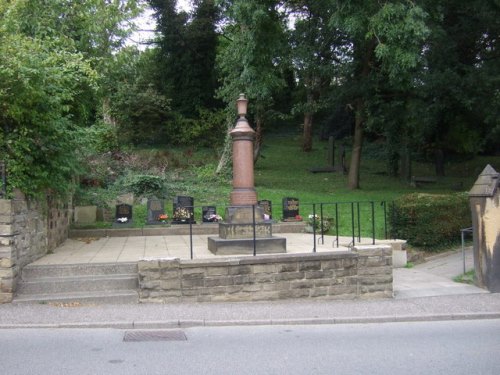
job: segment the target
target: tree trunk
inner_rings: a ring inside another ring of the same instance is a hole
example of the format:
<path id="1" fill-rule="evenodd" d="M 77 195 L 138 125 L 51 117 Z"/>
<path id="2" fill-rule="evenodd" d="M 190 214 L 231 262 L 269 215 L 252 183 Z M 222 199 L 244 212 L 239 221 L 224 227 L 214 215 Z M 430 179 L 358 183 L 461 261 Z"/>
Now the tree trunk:
<path id="1" fill-rule="evenodd" d="M 360 172 L 361 152 L 363 140 L 363 130 L 365 119 L 364 108 L 365 110 L 365 100 L 363 96 L 367 94 L 360 94 L 362 95 L 355 100 L 355 124 L 353 146 L 348 177 L 348 188 L 353 189 L 359 189 L 360 187 L 359 181 L 360 177 Z M 374 61 L 374 56 L 375 48 L 377 41 L 373 38 L 365 45 L 361 45 L 360 54 L 361 71 L 357 74 L 362 80 L 367 81 L 372 69 L 371 67 Z"/>
<path id="2" fill-rule="evenodd" d="M 437 149 L 435 153 L 435 167 L 436 175 L 439 176 L 445 176 L 445 168 L 444 157 L 444 153 L 442 149 Z"/>
<path id="3" fill-rule="evenodd" d="M 303 135 L 303 139 L 302 150 L 305 152 L 310 152 L 312 149 L 312 133 L 313 115 L 311 112 L 307 112 L 304 114 Z"/>
<path id="4" fill-rule="evenodd" d="M 116 120 L 112 117 L 110 109 L 110 101 L 109 97 L 105 97 L 102 103 L 102 105 L 103 119 L 104 123 L 116 126 Z"/>
<path id="5" fill-rule="evenodd" d="M 232 128 L 232 124 L 229 120 L 227 123 L 228 124 L 227 129 L 226 136 L 224 141 L 223 150 L 217 167 L 215 173 L 218 174 L 222 173 L 227 167 L 232 159 L 232 140 L 230 135 L 229 134 Z"/>
<path id="6" fill-rule="evenodd" d="M 412 166 L 411 151 L 408 144 L 407 140 L 405 140 L 405 144 L 402 146 L 401 153 L 401 180 L 409 183 L 411 180 L 412 170 Z"/>
<path id="7" fill-rule="evenodd" d="M 262 142 L 263 133 L 262 130 L 262 125 L 263 121 L 261 116 L 256 116 L 256 127 L 255 131 L 254 150 L 254 164 L 256 163 L 260 155 Z"/>
<path id="8" fill-rule="evenodd" d="M 363 138 L 364 113 L 363 112 L 364 108 L 364 104 L 362 99 L 358 99 L 356 104 L 355 125 L 354 133 L 353 146 L 351 156 L 349 172 L 348 177 L 348 185 L 349 189 L 359 189 L 360 187 L 359 181 L 360 167 Z"/>

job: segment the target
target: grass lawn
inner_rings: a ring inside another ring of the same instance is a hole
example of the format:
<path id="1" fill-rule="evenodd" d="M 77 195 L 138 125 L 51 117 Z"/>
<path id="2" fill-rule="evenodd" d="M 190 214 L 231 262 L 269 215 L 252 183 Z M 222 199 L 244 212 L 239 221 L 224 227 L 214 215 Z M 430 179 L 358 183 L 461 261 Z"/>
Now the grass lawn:
<path id="1" fill-rule="evenodd" d="M 386 207 L 381 202 L 389 203 L 397 197 L 414 192 L 444 194 L 453 193 L 459 185 L 462 191 L 469 191 L 477 177 L 487 164 L 491 164 L 494 168 L 500 167 L 500 157 L 477 157 L 470 160 L 445 164 L 447 177 L 438 177 L 436 183 L 419 188 L 413 187 L 406 181 L 387 176 L 382 146 L 367 144 L 362 157 L 360 177 L 361 190 L 351 190 L 347 189 L 347 176 L 340 173 L 310 173 L 309 168 L 326 166 L 328 142 L 315 140 L 313 151 L 305 153 L 300 150 L 300 140 L 298 136 L 273 134 L 266 136 L 261 156 L 255 167 L 255 185 L 259 200 L 271 200 L 273 209 L 273 218 L 280 221 L 282 214 L 282 199 L 287 196 L 300 199 L 300 215 L 306 219 L 313 211 L 313 203 L 317 215 L 322 209 L 324 215 L 338 220 L 340 235 L 350 235 L 354 231 L 364 236 L 370 236 L 375 225 L 376 237 L 381 238 L 385 236 L 384 217 Z M 213 176 L 218 160 L 214 151 L 170 149 L 163 152 L 175 158 L 174 168 L 167 169 L 166 176 L 168 195 L 165 206 L 166 211 L 171 217 L 172 211 L 172 198 L 177 195 L 186 195 L 193 196 L 197 207 L 195 211 L 197 221 L 201 221 L 201 205 L 217 205 L 219 214 L 223 214 L 225 206 L 229 204 L 229 195 L 232 188 L 230 178 Z M 431 163 L 420 163 L 414 162 L 412 166 L 414 176 L 435 176 L 434 167 Z M 146 206 L 142 204 L 134 207 L 134 224 L 139 227 L 143 227 L 146 216 Z M 335 226 L 333 226 L 329 234 L 335 234 Z M 336 149 L 335 162 L 339 161 Z M 149 153 L 146 149 L 137 153 Z M 349 202 L 361 202 L 353 205 Z"/>

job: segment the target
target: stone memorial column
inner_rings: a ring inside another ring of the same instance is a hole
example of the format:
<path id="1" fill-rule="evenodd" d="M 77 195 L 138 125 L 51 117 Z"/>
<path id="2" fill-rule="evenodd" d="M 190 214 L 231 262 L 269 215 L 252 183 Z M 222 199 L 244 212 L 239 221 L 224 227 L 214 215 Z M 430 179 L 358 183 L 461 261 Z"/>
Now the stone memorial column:
<path id="1" fill-rule="evenodd" d="M 253 158 L 255 133 L 246 119 L 247 107 L 248 102 L 243 93 L 237 100 L 237 108 L 239 117 L 235 126 L 230 133 L 233 144 L 233 189 L 230 195 L 230 206 L 226 208 L 224 222 L 219 223 L 219 237 L 208 237 L 208 249 L 215 254 L 225 255 L 234 254 L 250 254 L 254 251 L 259 254 L 268 253 L 286 252 L 286 238 L 272 236 L 272 223 L 264 221 L 264 213 L 263 208 L 257 205 L 257 195 L 254 185 L 254 162 Z"/>
<path id="2" fill-rule="evenodd" d="M 254 162 L 253 158 L 255 131 L 250 127 L 246 117 L 248 100 L 245 98 L 244 94 L 240 94 L 237 103 L 237 107 L 239 118 L 236 125 L 230 133 L 233 144 L 232 151 L 233 149 L 233 189 L 231 193 L 230 200 L 232 206 L 238 206 L 253 205 L 257 204 L 257 194 L 254 187 Z"/>

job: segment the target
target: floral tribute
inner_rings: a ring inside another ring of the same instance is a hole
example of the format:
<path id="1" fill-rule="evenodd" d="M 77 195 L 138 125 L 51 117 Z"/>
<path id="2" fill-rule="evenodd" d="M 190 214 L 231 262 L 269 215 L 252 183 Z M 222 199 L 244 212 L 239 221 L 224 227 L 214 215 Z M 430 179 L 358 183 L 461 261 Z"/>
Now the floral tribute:
<path id="1" fill-rule="evenodd" d="M 192 218 L 192 214 L 187 208 L 181 207 L 177 207 L 173 215 L 174 220 L 179 221 L 186 221 L 191 219 Z"/>
<path id="2" fill-rule="evenodd" d="M 206 219 L 210 222 L 219 222 L 223 220 L 223 218 L 219 215 L 215 214 L 211 214 L 206 217 Z"/>
<path id="3" fill-rule="evenodd" d="M 322 218 L 318 215 L 310 214 L 308 217 L 307 225 L 305 230 L 307 231 L 305 232 L 312 232 L 314 231 L 326 233 L 330 230 L 333 220 L 331 218 L 324 216 Z"/>
<path id="4" fill-rule="evenodd" d="M 168 219 L 169 218 L 167 214 L 160 214 L 159 216 L 158 214 L 157 221 L 164 223 L 166 223 Z"/>

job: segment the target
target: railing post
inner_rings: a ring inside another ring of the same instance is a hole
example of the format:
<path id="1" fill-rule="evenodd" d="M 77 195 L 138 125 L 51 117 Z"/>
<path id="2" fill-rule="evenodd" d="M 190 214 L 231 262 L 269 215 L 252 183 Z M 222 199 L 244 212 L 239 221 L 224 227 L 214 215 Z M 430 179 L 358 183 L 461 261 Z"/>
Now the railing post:
<path id="1" fill-rule="evenodd" d="M 392 222 L 394 225 L 396 218 L 395 220 L 396 213 L 395 204 L 393 200 L 392 202 Z M 395 237 L 395 232 L 393 227 L 391 227 L 391 236 L 393 239 L 393 240 L 397 239 Z"/>
<path id="2" fill-rule="evenodd" d="M 385 237 L 383 238 L 387 239 L 387 216 L 386 201 L 382 201 L 381 204 L 382 206 L 383 204 L 384 218 L 384 231 Z"/>
<path id="3" fill-rule="evenodd" d="M 193 218 L 190 214 L 189 227 L 190 247 L 190 258 L 193 259 L 193 239 L 192 226 L 194 217 Z M 192 207 L 193 212 L 193 216 L 194 214 L 194 207 Z"/>
<path id="4" fill-rule="evenodd" d="M 322 243 L 324 246 L 324 234 L 323 217 L 323 203 L 320 203 L 320 216 L 321 236 Z"/>
<path id="5" fill-rule="evenodd" d="M 357 218 L 358 236 L 358 241 L 360 244 L 361 240 L 361 229 L 360 212 L 360 202 L 357 202 Z"/>
<path id="6" fill-rule="evenodd" d="M 339 247 L 339 235 L 338 218 L 338 203 L 335 203 L 335 219 L 336 233 L 336 237 L 337 247 Z"/>
<path id="7" fill-rule="evenodd" d="M 352 233 L 352 241 L 353 247 L 355 244 L 355 225 L 354 220 L 355 222 L 354 213 L 354 202 L 351 202 L 351 221 L 352 227 L 351 225 Z"/>
<path id="8" fill-rule="evenodd" d="M 375 222 L 374 207 L 374 203 L 375 202 L 371 201 L 371 206 L 372 224 L 372 244 L 375 245 Z"/>
<path id="9" fill-rule="evenodd" d="M 252 212 L 253 230 L 253 255 L 256 256 L 256 229 L 255 212 L 255 205 L 252 205 Z"/>
<path id="10" fill-rule="evenodd" d="M 313 243 L 314 241 L 313 249 L 314 254 L 316 251 L 316 204 L 313 203 Z"/>

